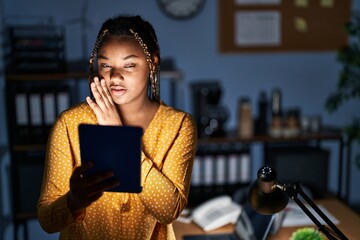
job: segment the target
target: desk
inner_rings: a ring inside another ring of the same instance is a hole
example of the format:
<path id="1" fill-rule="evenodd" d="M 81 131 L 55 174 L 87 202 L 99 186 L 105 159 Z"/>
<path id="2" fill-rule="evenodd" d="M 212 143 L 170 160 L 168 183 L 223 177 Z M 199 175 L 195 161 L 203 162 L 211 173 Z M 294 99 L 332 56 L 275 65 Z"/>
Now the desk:
<path id="1" fill-rule="evenodd" d="M 360 216 L 349 208 L 343 203 L 339 200 L 334 198 L 335 199 L 322 199 L 315 202 L 323 206 L 340 221 L 340 224 L 336 226 L 351 240 L 355 240 L 360 239 Z M 188 235 L 204 234 L 206 233 L 193 223 L 189 224 L 181 223 L 176 221 L 173 225 L 175 231 L 176 239 L 180 240 L 183 239 L 183 236 Z M 270 240 L 288 240 L 293 232 L 300 227 L 291 227 L 287 228 L 281 228 L 276 234 L 269 237 Z M 231 233 L 234 229 L 233 225 L 227 225 L 223 227 L 207 233 L 207 234 L 222 233 Z"/>

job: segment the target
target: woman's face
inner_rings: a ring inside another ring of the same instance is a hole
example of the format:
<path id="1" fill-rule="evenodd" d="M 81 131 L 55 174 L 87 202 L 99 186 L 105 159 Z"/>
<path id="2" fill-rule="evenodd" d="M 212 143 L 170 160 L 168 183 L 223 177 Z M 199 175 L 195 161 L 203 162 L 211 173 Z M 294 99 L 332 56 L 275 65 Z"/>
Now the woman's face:
<path id="1" fill-rule="evenodd" d="M 103 44 L 99 49 L 98 54 L 98 70 L 100 79 L 104 79 L 114 102 L 115 103 L 120 105 L 132 102 L 141 102 L 147 100 L 147 89 L 150 70 L 145 54 L 142 48 L 136 40 L 130 37 L 111 37 L 106 39 Z"/>

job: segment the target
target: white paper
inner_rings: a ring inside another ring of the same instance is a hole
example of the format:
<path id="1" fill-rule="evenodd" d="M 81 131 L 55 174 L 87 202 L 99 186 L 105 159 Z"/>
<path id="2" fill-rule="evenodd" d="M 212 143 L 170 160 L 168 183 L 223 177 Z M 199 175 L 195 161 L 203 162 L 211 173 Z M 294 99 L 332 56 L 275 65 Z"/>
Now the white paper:
<path id="1" fill-rule="evenodd" d="M 277 11 L 237 11 L 235 15 L 235 44 L 239 46 L 279 46 L 281 43 L 281 14 Z"/>
<path id="2" fill-rule="evenodd" d="M 18 93 L 20 94 L 16 94 L 15 100 L 16 110 L 16 119 L 17 125 L 27 125 L 28 123 L 28 116 L 27 118 L 28 111 L 26 94 L 22 94 Z"/>
<path id="3" fill-rule="evenodd" d="M 280 5 L 281 1 L 282 0 L 235 0 L 235 3 L 238 5 Z"/>
<path id="4" fill-rule="evenodd" d="M 305 226 L 310 226 L 315 225 L 312 221 L 302 210 L 295 202 L 290 202 L 284 210 L 285 212 L 285 216 L 282 225 L 284 227 Z M 339 224 L 339 220 L 337 219 L 331 214 L 321 205 L 317 205 L 324 213 L 330 220 L 332 222 L 336 225 L 337 224 Z M 304 203 L 305 205 L 310 211 L 314 216 L 316 216 L 320 223 L 325 224 L 325 223 L 309 205 Z"/>

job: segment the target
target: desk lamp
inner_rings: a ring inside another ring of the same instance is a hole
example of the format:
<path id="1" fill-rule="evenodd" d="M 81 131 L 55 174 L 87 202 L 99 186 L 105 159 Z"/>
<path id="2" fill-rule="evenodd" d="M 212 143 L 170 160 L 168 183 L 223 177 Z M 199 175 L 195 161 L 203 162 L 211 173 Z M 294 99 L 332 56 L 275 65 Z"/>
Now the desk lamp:
<path id="1" fill-rule="evenodd" d="M 298 205 L 315 224 L 322 233 L 330 240 L 335 239 L 347 240 L 348 239 L 330 220 L 305 193 L 302 189 L 299 183 L 291 184 L 279 184 L 276 180 L 276 170 L 269 166 L 263 166 L 258 170 L 257 179 L 250 187 L 248 197 L 249 202 L 255 211 L 261 214 L 274 214 L 284 209 L 288 203 L 289 197 L 297 203 Z M 320 222 L 310 211 L 298 197 L 299 194 L 319 216 L 326 222 L 329 227 L 327 227 Z"/>

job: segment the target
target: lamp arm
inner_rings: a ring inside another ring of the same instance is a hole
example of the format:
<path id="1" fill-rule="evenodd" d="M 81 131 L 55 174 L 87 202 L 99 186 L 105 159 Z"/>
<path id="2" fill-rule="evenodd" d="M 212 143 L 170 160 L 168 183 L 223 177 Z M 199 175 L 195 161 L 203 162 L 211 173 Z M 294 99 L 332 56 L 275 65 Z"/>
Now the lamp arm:
<path id="1" fill-rule="evenodd" d="M 295 201 L 298 205 L 310 219 L 311 219 L 321 232 L 325 234 L 328 239 L 332 239 L 349 240 L 322 211 L 306 194 L 302 189 L 299 183 L 292 184 L 280 185 L 276 184 L 276 187 L 280 189 L 286 193 L 291 199 Z M 324 225 L 320 223 L 320 222 L 303 203 L 303 202 L 299 200 L 298 195 L 299 194 L 317 214 L 327 223 L 331 230 Z"/>

